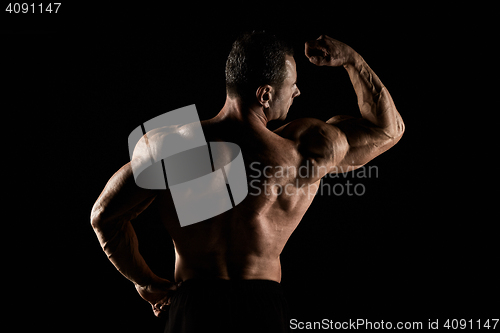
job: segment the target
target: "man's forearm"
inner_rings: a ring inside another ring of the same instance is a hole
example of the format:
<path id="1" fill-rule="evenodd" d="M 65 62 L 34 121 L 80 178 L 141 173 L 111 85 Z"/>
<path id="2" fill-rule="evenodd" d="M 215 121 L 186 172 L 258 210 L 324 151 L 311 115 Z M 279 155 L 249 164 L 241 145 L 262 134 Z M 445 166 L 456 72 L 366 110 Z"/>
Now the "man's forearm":
<path id="1" fill-rule="evenodd" d="M 349 62 L 344 65 L 348 73 L 356 93 L 360 110 L 362 117 L 383 130 L 389 136 L 396 136 L 403 131 L 403 123 L 401 118 L 388 91 L 374 72 L 359 54 L 354 53 Z"/>
<path id="2" fill-rule="evenodd" d="M 93 224 L 101 246 L 109 259 L 117 269 L 122 274 L 133 283 L 137 285 L 148 285 L 156 276 L 151 270 L 144 260 L 138 249 L 138 244 L 137 237 L 130 221 L 126 221 L 118 224 L 111 228 L 103 226 L 98 223 Z"/>

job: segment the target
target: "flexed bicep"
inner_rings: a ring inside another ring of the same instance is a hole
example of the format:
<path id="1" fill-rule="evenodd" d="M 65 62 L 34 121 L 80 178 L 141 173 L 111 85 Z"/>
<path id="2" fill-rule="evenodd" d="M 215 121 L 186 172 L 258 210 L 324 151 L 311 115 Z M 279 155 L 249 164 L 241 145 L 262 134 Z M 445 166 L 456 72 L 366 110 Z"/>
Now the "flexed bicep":
<path id="1" fill-rule="evenodd" d="M 333 169 L 333 173 L 340 173 L 356 169 L 364 165 L 396 144 L 399 139 L 395 140 L 380 128 L 363 118 L 357 118 L 345 116 L 337 116 L 328 120 L 327 123 L 334 127 L 339 129 L 345 135 L 347 142 L 347 148 L 342 160 L 338 161 Z"/>

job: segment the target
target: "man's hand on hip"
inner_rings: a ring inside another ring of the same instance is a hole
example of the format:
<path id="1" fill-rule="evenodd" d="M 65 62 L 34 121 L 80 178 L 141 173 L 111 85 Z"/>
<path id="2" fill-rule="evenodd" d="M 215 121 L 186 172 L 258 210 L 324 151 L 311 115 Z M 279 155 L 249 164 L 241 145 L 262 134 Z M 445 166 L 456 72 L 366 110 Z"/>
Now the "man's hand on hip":
<path id="1" fill-rule="evenodd" d="M 154 281 L 147 285 L 143 286 L 139 285 L 135 285 L 137 291 L 142 298 L 150 303 L 153 309 L 155 316 L 159 317 L 166 313 L 171 302 L 171 299 L 180 284 L 173 283 L 168 280 L 157 277 Z"/>

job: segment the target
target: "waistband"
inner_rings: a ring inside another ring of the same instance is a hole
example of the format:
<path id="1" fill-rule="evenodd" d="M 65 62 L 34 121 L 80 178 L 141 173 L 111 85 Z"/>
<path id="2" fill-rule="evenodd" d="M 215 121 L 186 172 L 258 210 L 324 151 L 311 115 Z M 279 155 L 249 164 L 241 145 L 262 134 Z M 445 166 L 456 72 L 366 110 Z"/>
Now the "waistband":
<path id="1" fill-rule="evenodd" d="M 281 284 L 275 281 L 262 279 L 234 280 L 228 280 L 216 278 L 211 279 L 205 278 L 192 278 L 182 282 L 179 289 L 193 289 L 204 288 L 224 290 L 234 290 L 252 292 L 260 292 L 264 291 L 269 292 L 274 292 L 282 294 L 283 292 Z"/>

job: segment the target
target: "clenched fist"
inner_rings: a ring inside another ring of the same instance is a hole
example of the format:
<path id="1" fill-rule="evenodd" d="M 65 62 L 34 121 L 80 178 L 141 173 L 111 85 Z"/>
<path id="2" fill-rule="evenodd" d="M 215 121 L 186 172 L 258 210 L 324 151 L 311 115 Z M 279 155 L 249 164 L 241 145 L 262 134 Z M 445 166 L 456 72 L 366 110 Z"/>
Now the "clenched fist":
<path id="1" fill-rule="evenodd" d="M 305 54 L 308 58 L 310 62 L 318 66 L 332 66 L 334 67 L 354 63 L 355 59 L 358 55 L 352 48 L 345 44 L 326 35 L 321 35 L 318 39 L 309 41 L 305 43 Z"/>

